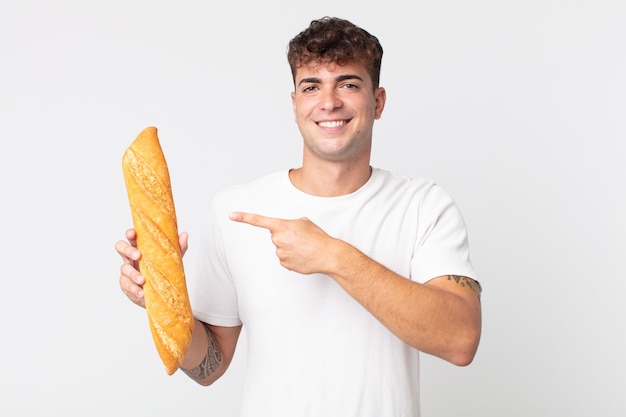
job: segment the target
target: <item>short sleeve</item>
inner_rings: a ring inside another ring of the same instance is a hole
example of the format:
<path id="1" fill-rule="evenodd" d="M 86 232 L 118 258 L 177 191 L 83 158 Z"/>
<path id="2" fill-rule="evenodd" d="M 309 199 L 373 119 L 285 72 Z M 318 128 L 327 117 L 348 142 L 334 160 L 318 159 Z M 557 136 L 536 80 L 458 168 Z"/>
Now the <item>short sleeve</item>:
<path id="1" fill-rule="evenodd" d="M 239 313 L 237 293 L 228 265 L 222 237 L 222 222 L 217 218 L 215 204 L 213 204 L 202 229 L 197 256 L 196 272 L 189 281 L 189 294 L 194 316 L 200 320 L 209 324 L 228 327 L 233 327 L 241 324 Z"/>
<path id="2" fill-rule="evenodd" d="M 465 223 L 461 213 L 457 205 L 450 195 L 434 183 L 426 193 L 419 206 L 418 219 L 418 233 L 411 265 L 411 276 L 414 281 L 424 283 L 431 279 L 445 275 L 459 275 L 477 279 L 470 259 L 468 235 Z"/>

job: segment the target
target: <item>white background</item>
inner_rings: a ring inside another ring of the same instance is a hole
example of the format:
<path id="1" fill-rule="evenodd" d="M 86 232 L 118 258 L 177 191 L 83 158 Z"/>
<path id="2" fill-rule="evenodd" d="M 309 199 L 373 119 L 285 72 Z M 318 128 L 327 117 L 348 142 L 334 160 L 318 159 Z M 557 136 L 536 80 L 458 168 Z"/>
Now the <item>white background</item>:
<path id="1" fill-rule="evenodd" d="M 378 36 L 385 50 L 381 83 L 388 90 L 387 108 L 375 128 L 373 165 L 406 175 L 434 178 L 457 199 L 469 228 L 473 262 L 483 284 L 484 331 L 478 355 L 470 367 L 460 368 L 422 354 L 422 416 L 626 416 L 625 270 L 626 156 L 626 10 L 625 1 L 487 0 L 399 1 L 147 1 L 0 1 L 0 322 L 0 414 L 4 416 L 39 416 L 75 412 L 85 416 L 236 416 L 241 396 L 246 347 L 243 339 L 228 375 L 209 388 L 198 387 L 180 372 L 167 377 L 152 343 L 144 311 L 131 304 L 118 289 L 119 259 L 112 246 L 132 224 L 121 171 L 122 152 L 145 126 L 157 126 L 170 171 L 181 229 L 191 232 L 189 261 L 193 256 L 194 234 L 214 192 L 227 186 L 299 164 L 301 145 L 290 105 L 291 79 L 285 55 L 287 42 L 313 19 L 327 15 L 347 18 Z"/>

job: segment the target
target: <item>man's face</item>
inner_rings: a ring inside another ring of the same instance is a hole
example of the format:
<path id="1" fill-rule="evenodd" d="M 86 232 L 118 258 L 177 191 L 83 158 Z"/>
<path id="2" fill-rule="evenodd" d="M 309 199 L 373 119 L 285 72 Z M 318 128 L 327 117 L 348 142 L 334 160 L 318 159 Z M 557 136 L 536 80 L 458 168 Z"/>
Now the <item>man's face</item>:
<path id="1" fill-rule="evenodd" d="M 304 140 L 305 150 L 305 157 L 310 157 L 337 162 L 355 161 L 364 158 L 369 160 L 374 120 L 379 119 L 384 107 L 386 97 L 384 88 L 373 89 L 372 82 L 369 75 L 363 66 L 356 64 L 341 66 L 334 64 L 328 65 L 324 64 L 320 65 L 314 63 L 298 69 L 296 73 L 295 90 L 292 94 L 292 102 L 297 124 Z"/>

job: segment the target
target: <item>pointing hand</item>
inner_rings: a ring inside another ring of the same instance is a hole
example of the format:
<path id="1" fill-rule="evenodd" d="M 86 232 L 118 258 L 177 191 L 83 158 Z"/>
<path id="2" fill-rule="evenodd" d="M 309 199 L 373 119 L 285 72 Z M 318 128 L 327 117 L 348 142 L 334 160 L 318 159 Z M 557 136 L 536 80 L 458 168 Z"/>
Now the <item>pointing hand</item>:
<path id="1" fill-rule="evenodd" d="M 257 214 L 238 212 L 234 212 L 229 215 L 231 220 L 270 230 L 272 242 L 276 247 L 276 254 L 282 266 L 289 270 L 304 274 L 321 273 L 328 273 L 332 268 L 334 260 L 333 253 L 333 247 L 338 241 L 328 235 L 320 228 L 307 218 L 290 220 L 268 217 Z"/>

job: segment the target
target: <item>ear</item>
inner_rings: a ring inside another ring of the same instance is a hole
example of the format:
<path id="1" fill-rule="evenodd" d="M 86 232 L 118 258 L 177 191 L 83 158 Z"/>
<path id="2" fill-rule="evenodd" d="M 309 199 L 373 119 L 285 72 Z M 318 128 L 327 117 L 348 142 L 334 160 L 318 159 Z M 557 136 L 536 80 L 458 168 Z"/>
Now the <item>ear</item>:
<path id="1" fill-rule="evenodd" d="M 383 87 L 379 87 L 375 90 L 374 94 L 375 102 L 375 119 L 380 119 L 381 116 L 385 105 L 386 99 L 386 91 Z"/>

